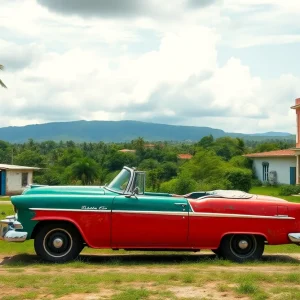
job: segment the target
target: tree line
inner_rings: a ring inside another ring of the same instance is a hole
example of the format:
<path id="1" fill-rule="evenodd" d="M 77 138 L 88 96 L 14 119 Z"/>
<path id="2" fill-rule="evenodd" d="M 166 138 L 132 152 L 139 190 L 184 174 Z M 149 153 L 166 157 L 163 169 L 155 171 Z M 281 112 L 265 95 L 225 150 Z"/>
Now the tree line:
<path id="1" fill-rule="evenodd" d="M 31 139 L 21 144 L 13 144 L 0 140 L 0 163 L 37 167 L 42 168 L 34 174 L 34 182 L 38 184 L 55 185 L 93 185 L 103 185 L 111 181 L 123 166 L 136 167 L 141 170 L 145 170 L 147 175 L 147 190 L 167 192 L 182 194 L 197 190 L 232 189 L 249 190 L 253 179 L 252 165 L 250 160 L 242 155 L 251 152 L 258 152 L 289 148 L 295 146 L 291 143 L 278 141 L 259 143 L 254 147 L 250 147 L 240 138 L 223 137 L 215 139 L 211 136 L 206 136 L 196 143 L 183 143 L 157 142 L 149 144 L 142 138 L 138 138 L 127 143 L 106 143 L 102 142 L 94 143 L 76 143 L 72 141 L 59 142 L 51 141 L 37 142 Z M 179 154 L 189 154 L 193 157 L 188 160 L 180 159 Z M 124 149 L 131 150 L 127 152 L 119 151 Z"/>

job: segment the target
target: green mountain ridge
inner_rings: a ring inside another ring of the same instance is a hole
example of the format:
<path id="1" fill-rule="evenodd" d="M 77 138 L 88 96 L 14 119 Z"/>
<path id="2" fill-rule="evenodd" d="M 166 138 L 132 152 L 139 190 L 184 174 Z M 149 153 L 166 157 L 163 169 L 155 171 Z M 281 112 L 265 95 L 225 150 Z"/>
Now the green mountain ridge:
<path id="1" fill-rule="evenodd" d="M 214 138 L 224 137 L 225 136 L 238 137 L 250 140 L 278 139 L 295 140 L 295 135 L 287 133 L 279 132 L 258 133 L 250 134 L 234 133 L 226 132 L 222 130 L 208 127 L 184 126 L 180 125 L 172 125 L 142 122 L 138 121 L 82 121 L 58 122 L 30 125 L 17 127 L 13 126 L 0 128 L 0 140 L 16 143 L 22 143 L 31 138 L 37 141 L 43 141 L 48 140 L 61 141 L 72 140 L 76 142 L 96 142 L 100 141 L 109 142 L 126 142 L 141 137 L 148 141 L 198 141 L 203 137 L 211 134 Z"/>

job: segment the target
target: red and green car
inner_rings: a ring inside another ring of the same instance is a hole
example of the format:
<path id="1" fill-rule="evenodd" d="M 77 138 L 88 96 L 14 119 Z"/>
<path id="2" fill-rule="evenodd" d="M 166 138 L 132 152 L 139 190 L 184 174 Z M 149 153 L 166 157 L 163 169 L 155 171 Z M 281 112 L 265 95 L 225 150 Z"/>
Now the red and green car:
<path id="1" fill-rule="evenodd" d="M 45 260 L 53 262 L 65 262 L 76 258 L 84 247 L 136 250 L 145 250 L 198 251 L 202 249 L 210 249 L 223 258 L 239 262 L 261 258 L 265 244 L 274 245 L 293 243 L 300 245 L 300 204 L 288 202 L 278 198 L 248 194 L 240 191 L 226 191 L 220 190 L 204 192 L 195 192 L 185 195 L 145 192 L 145 173 L 125 166 L 108 186 L 43 186 L 33 185 L 27 188 L 22 195 L 11 197 L 15 210 L 15 215 L 0 221 L 0 239 L 10 242 L 20 242 L 33 239 L 36 253 Z"/>

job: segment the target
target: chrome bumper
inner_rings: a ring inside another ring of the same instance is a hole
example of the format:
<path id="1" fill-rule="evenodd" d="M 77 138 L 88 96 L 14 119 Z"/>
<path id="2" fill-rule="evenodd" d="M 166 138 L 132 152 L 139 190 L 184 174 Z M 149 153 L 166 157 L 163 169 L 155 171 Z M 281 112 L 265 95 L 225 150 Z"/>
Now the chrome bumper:
<path id="1" fill-rule="evenodd" d="M 20 222 L 16 220 L 15 216 L 7 216 L 5 220 L 1 220 L 0 223 L 0 240 L 2 240 L 10 242 L 22 242 L 26 240 L 27 236 L 27 232 L 16 231 L 16 229 L 23 229 L 23 227 Z"/>
<path id="2" fill-rule="evenodd" d="M 291 242 L 296 243 L 300 245 L 300 233 L 289 233 L 288 236 Z"/>

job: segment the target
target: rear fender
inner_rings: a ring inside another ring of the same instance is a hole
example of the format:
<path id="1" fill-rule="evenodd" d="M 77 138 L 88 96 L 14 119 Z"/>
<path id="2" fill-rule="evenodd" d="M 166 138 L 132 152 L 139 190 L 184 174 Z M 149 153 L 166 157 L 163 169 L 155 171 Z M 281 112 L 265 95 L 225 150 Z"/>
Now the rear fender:
<path id="1" fill-rule="evenodd" d="M 268 242 L 268 238 L 267 237 L 264 233 L 260 232 L 227 232 L 223 234 L 220 241 L 221 244 L 221 242 L 225 236 L 232 235 L 240 235 L 238 234 L 247 235 L 251 235 L 260 236 L 264 238 L 264 240 Z"/>

